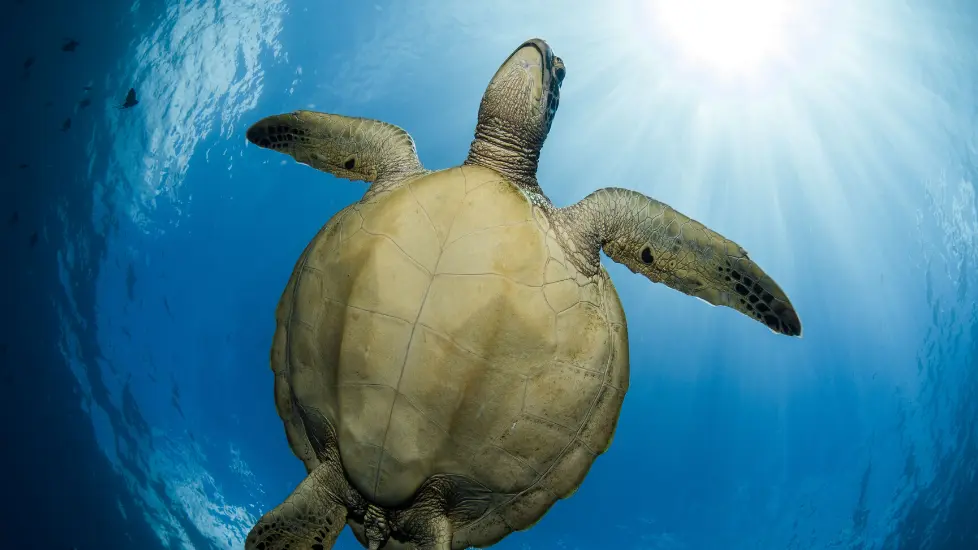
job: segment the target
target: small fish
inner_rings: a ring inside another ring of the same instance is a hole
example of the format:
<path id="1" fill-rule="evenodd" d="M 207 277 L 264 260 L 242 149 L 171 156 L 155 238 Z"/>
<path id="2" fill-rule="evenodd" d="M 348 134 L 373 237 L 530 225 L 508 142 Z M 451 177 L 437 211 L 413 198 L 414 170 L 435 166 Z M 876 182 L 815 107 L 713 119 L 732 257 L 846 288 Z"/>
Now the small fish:
<path id="1" fill-rule="evenodd" d="M 32 57 L 28 57 L 23 64 L 23 67 L 25 71 L 29 69 L 34 63 L 36 58 Z"/>
<path id="2" fill-rule="evenodd" d="M 179 401 L 176 396 L 175 396 L 171 398 L 171 403 L 181 417 L 185 418 L 184 414 L 180 405 Z"/>
<path id="3" fill-rule="evenodd" d="M 90 85 L 88 85 L 83 87 L 83 90 L 87 91 L 91 91 L 93 87 Z"/>
<path id="4" fill-rule="evenodd" d="M 67 52 L 74 52 L 80 44 L 79 42 L 73 39 L 69 39 L 62 47 L 62 51 Z"/>
<path id="5" fill-rule="evenodd" d="M 69 117 L 70 118 L 66 118 L 62 125 L 62 126 L 61 130 L 64 132 L 68 131 L 71 127 L 71 118 Z"/>
<path id="6" fill-rule="evenodd" d="M 18 165 L 19 169 L 25 169 L 29 167 L 29 165 L 25 163 L 22 163 Z"/>
<path id="7" fill-rule="evenodd" d="M 44 107 L 49 107 L 53 106 L 53 101 L 47 101 L 44 103 Z"/>
<path id="8" fill-rule="evenodd" d="M 136 92 L 134 88 L 130 88 L 128 92 L 124 102 L 119 108 L 122 109 L 127 109 L 133 107 L 140 102 L 136 99 Z"/>
<path id="9" fill-rule="evenodd" d="M 36 231 L 31 234 L 29 241 L 30 247 L 32 248 L 36 246 L 39 240 L 39 235 Z"/>
<path id="10" fill-rule="evenodd" d="M 89 106 L 91 103 L 90 99 L 86 98 L 81 99 L 78 104 L 79 108 L 83 109 Z"/>
<path id="11" fill-rule="evenodd" d="M 9 225 L 12 226 L 16 225 L 19 221 L 19 213 L 15 211 L 16 212 L 13 212 L 9 220 Z"/>

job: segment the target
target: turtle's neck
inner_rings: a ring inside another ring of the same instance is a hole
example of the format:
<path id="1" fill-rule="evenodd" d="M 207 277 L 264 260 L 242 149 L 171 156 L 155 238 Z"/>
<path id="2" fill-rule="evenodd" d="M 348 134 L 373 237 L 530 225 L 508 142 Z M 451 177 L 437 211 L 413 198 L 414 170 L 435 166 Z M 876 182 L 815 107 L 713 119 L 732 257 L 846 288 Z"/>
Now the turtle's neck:
<path id="1" fill-rule="evenodd" d="M 505 176 L 525 191 L 542 194 L 542 190 L 537 182 L 536 176 L 541 146 L 532 136 L 523 136 L 507 130 L 505 121 L 490 116 L 480 117 L 465 165 L 477 165 L 494 170 Z"/>

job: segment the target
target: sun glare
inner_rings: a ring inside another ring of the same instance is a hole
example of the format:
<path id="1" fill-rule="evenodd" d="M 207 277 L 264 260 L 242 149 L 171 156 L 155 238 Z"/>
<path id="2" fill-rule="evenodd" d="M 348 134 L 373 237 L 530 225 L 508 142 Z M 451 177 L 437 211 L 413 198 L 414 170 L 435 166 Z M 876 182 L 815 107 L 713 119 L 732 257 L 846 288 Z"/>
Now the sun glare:
<path id="1" fill-rule="evenodd" d="M 777 56 L 785 47 L 786 29 L 793 0 L 653 0 L 651 4 L 651 14 L 660 30 L 679 47 L 682 53 L 693 61 L 704 63 L 723 73 L 738 73 L 751 72 L 765 62 Z"/>

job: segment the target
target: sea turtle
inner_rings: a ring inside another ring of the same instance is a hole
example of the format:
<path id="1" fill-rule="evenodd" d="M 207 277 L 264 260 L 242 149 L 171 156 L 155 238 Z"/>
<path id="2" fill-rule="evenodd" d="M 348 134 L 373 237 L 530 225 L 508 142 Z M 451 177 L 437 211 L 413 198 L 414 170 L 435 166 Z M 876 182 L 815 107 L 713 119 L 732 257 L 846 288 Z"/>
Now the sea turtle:
<path id="1" fill-rule="evenodd" d="M 338 212 L 311 241 L 299 259 L 278 305 L 271 357 L 276 405 L 293 451 L 304 463 L 309 474 L 286 500 L 259 520 L 246 539 L 246 550 L 330 549 L 346 523 L 366 548 L 445 550 L 490 546 L 515 530 L 530 528 L 557 500 L 573 494 L 594 461 L 610 444 L 628 384 L 628 349 L 625 317 L 614 287 L 600 261 L 600 251 L 637 273 L 712 304 L 732 307 L 782 334 L 799 336 L 802 326 L 787 296 L 740 246 L 659 201 L 620 187 L 599 190 L 573 205 L 558 209 L 546 198 L 536 178 L 539 155 L 557 109 L 565 66 L 542 39 L 521 44 L 497 70 L 482 98 L 474 140 L 463 165 L 434 172 L 421 167 L 411 135 L 397 126 L 374 120 L 307 111 L 265 117 L 247 130 L 249 141 L 336 176 L 371 183 L 362 200 Z"/>

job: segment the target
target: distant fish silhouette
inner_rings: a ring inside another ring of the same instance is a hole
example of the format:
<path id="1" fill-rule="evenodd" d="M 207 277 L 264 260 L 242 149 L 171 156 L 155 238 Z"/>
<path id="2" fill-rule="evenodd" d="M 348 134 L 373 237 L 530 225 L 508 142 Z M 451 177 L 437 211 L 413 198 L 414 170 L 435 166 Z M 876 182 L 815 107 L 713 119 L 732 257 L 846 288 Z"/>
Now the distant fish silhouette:
<path id="1" fill-rule="evenodd" d="M 39 240 L 39 236 L 37 231 L 36 233 L 36 231 L 32 233 L 30 237 L 29 242 L 31 248 L 35 247 Z"/>
<path id="2" fill-rule="evenodd" d="M 19 221 L 19 214 L 17 211 L 13 212 L 9 220 L 9 225 L 12 226 L 16 225 Z"/>
<path id="3" fill-rule="evenodd" d="M 123 104 L 118 107 L 121 109 L 127 109 L 133 107 L 140 102 L 136 99 L 136 92 L 134 88 L 130 88 Z"/>
<path id="4" fill-rule="evenodd" d="M 74 52 L 80 44 L 79 42 L 73 39 L 69 39 L 62 47 L 62 51 L 67 52 Z"/>
<path id="5" fill-rule="evenodd" d="M 47 101 L 44 103 L 44 107 L 49 107 L 53 106 L 53 101 Z"/>
<path id="6" fill-rule="evenodd" d="M 92 90 L 92 86 L 90 85 L 88 85 L 83 87 L 83 90 L 87 91 L 91 91 Z"/>
<path id="7" fill-rule="evenodd" d="M 71 118 L 69 117 L 68 119 L 67 117 L 63 123 L 61 130 L 64 132 L 68 131 L 71 127 Z"/>
<path id="8" fill-rule="evenodd" d="M 83 109 L 89 106 L 91 103 L 90 99 L 86 98 L 81 99 L 78 104 L 79 108 Z"/>
<path id="9" fill-rule="evenodd" d="M 25 169 L 29 167 L 29 165 L 25 163 L 22 163 L 18 165 L 19 169 Z"/>
<path id="10" fill-rule="evenodd" d="M 23 64 L 23 67 L 25 71 L 29 69 L 33 65 L 35 61 L 35 57 L 28 57 Z"/>

